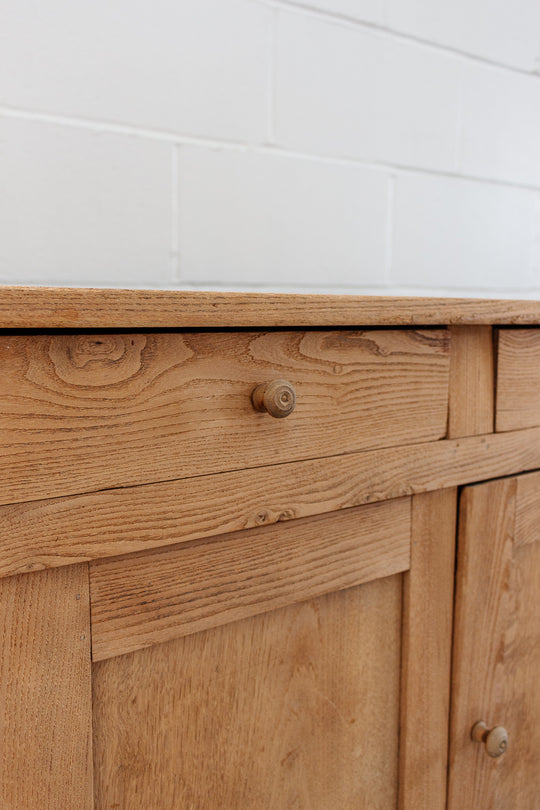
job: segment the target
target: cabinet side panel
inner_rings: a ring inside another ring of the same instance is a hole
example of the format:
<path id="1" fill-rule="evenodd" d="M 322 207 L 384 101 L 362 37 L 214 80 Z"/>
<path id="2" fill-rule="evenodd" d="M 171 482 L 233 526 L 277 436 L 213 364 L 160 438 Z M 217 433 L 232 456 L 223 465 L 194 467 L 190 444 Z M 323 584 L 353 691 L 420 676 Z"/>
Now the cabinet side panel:
<path id="1" fill-rule="evenodd" d="M 396 806 L 401 606 L 401 574 L 384 579 L 93 664 L 96 810 L 112 807 L 143 807 L 147 810 L 181 807 L 203 810 L 260 810 L 266 808 L 385 810 Z"/>
<path id="2" fill-rule="evenodd" d="M 0 807 L 4 810 L 58 810 L 62 808 L 92 810 L 91 677 L 90 646 L 90 620 L 87 564 L 0 579 Z"/>
<path id="3" fill-rule="evenodd" d="M 412 500 L 411 567 L 404 577 L 401 717 L 400 746 L 400 810 L 444 810 L 446 803 L 448 724 L 450 685 L 457 488 L 451 488 L 415 496 Z"/>

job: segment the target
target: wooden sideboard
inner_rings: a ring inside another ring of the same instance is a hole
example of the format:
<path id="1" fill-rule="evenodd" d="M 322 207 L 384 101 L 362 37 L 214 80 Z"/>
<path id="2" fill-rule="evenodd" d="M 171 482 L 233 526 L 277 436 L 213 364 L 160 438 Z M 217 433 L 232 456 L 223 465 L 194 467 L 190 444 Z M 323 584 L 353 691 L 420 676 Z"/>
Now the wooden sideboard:
<path id="1" fill-rule="evenodd" d="M 540 303 L 536 302 L 0 287 L 0 520 L 0 810 L 431 810 L 539 810 L 540 799 Z"/>

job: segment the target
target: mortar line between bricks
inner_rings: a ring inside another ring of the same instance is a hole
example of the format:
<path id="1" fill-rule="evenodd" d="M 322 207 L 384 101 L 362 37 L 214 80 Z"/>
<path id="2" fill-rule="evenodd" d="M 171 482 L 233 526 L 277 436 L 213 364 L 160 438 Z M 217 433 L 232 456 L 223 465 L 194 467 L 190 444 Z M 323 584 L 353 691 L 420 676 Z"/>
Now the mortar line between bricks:
<path id="1" fill-rule="evenodd" d="M 224 148 L 242 151 L 249 148 L 249 144 L 245 142 L 199 135 L 182 134 L 117 122 L 30 110 L 0 104 L 0 117 L 54 125 L 61 125 L 98 134 L 114 134 L 151 140 L 155 140 L 171 144 L 189 145 Z"/>
<path id="2" fill-rule="evenodd" d="M 121 135 L 183 146 L 191 146 L 234 151 L 238 152 L 262 154 L 307 161 L 367 169 L 375 171 L 449 178 L 502 187 L 538 192 L 540 185 L 487 177 L 449 170 L 421 167 L 364 158 L 343 157 L 291 149 L 284 146 L 260 143 L 252 144 L 245 142 L 214 139 L 203 135 L 199 136 L 171 133 L 124 124 L 37 112 L 0 105 L 0 118 L 6 118 L 67 127 L 95 133 Z"/>
<path id="3" fill-rule="evenodd" d="M 398 41 L 412 43 L 433 51 L 457 57 L 472 62 L 536 79 L 540 79 L 540 72 L 533 68 L 529 70 L 467 51 L 461 50 L 460 48 L 426 39 L 420 36 L 401 31 L 386 24 L 367 20 L 361 20 L 347 15 L 313 7 L 306 3 L 290 3 L 285 0 L 252 0 L 268 7 L 277 8 L 294 13 L 328 21 L 346 27 L 360 29 L 381 35 L 385 35 Z"/>

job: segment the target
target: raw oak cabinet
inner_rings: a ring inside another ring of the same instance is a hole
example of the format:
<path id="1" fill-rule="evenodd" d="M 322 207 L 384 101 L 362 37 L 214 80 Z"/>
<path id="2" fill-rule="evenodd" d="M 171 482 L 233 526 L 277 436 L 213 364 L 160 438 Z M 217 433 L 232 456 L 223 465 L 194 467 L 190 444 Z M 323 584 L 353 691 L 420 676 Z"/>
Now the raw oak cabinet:
<path id="1" fill-rule="evenodd" d="M 539 810 L 540 790 L 540 304 L 533 302 L 26 288 L 0 287 L 0 521 L 0 807 L 4 810 L 348 810 L 469 810 Z"/>

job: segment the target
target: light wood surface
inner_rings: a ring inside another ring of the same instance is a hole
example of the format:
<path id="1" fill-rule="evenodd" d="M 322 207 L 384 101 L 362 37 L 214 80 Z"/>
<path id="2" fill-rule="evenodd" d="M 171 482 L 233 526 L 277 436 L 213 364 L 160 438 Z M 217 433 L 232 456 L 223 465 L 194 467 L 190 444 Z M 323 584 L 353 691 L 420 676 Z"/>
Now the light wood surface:
<path id="1" fill-rule="evenodd" d="M 294 332 L 0 336 L 0 504 L 180 478 L 435 439 L 445 436 L 448 401 L 449 341 L 447 330 L 364 330 Z M 285 419 L 275 419 L 254 409 L 250 395 L 258 384 L 284 376 L 296 388 L 297 408 Z"/>
<path id="2" fill-rule="evenodd" d="M 17 504 L 0 507 L 0 518 L 5 529 L 0 568 L 0 576 L 127 553 L 337 510 L 359 505 L 458 485 L 540 467 L 540 428 L 423 444 L 239 471 L 130 488 L 123 488 L 83 495 Z"/>
<path id="3" fill-rule="evenodd" d="M 515 529 L 514 542 L 515 546 L 524 545 L 540 541 L 540 531 L 539 508 L 538 504 L 540 492 L 540 478 L 537 472 L 522 475 L 517 478 L 517 490 L 519 509 L 516 510 Z"/>
<path id="4" fill-rule="evenodd" d="M 3 528 L 0 561 L 0 810 L 170 810 L 338 810 L 538 810 L 540 736 L 540 611 L 540 473 L 516 474 L 540 469 L 540 320 L 540 302 L 125 290 L 91 290 L 0 287 L 0 516 Z M 289 382 L 297 405 L 284 420 L 254 409 L 251 392 L 278 380 Z M 509 751 L 493 760 L 469 734 L 477 721 L 508 729 Z M 457 490 L 461 486 L 455 595 L 453 590 Z"/>
<path id="5" fill-rule="evenodd" d="M 401 575 L 397 575 L 296 605 L 93 664 L 96 810 L 107 810 L 112 807 L 163 810 L 167 808 L 196 808 L 200 810 L 260 810 L 264 808 L 292 808 L 296 810 L 387 810 L 396 804 L 399 695 L 399 645 L 401 610 Z"/>
<path id="6" fill-rule="evenodd" d="M 346 510 L 334 514 L 312 517 L 224 536 L 218 540 L 199 542 L 92 563 L 90 570 L 92 617 L 92 653 L 94 661 L 117 655 L 294 603 L 404 571 L 410 566 L 410 497 Z"/>
<path id="7" fill-rule="evenodd" d="M 466 488 L 463 497 L 457 578 L 454 665 L 449 810 L 461 810 L 466 801 L 479 810 L 506 810 L 510 808 L 537 808 L 540 795 L 539 763 L 540 739 L 540 698 L 538 688 L 540 662 L 540 536 L 531 537 L 530 527 L 540 525 L 540 473 L 514 478 Z M 506 753 L 494 760 L 487 755 L 483 744 L 471 742 L 469 735 L 473 724 L 483 720 L 489 727 L 502 726 L 507 730 L 509 741 Z"/>
<path id="8" fill-rule="evenodd" d="M 92 777 L 90 624 L 87 565 L 79 565 L 0 580 L 0 807 L 4 810 L 58 810 L 62 808 L 93 810 Z"/>
<path id="9" fill-rule="evenodd" d="M 450 327 L 452 351 L 450 369 L 448 438 L 454 438 L 492 433 L 494 429 L 494 414 L 495 372 L 492 329 L 488 326 Z"/>
<path id="10" fill-rule="evenodd" d="M 411 568 L 404 576 L 402 648 L 401 669 L 402 673 L 401 704 L 399 810 L 445 810 L 446 804 L 452 632 L 457 488 L 452 488 L 414 496 L 412 500 Z"/>
<path id="11" fill-rule="evenodd" d="M 105 289 L 3 286 L 0 290 L 0 322 L 3 328 L 75 329 L 136 328 L 188 328 L 328 326 L 486 324 L 540 324 L 540 304 L 534 301 L 412 297 L 260 293 L 125 289 Z"/>
<path id="12" fill-rule="evenodd" d="M 467 805 L 482 810 L 493 810 L 510 806 L 496 804 L 496 774 L 503 762 L 487 756 L 482 745 L 471 740 L 471 729 L 476 722 L 483 720 L 491 726 L 508 723 L 509 708 L 505 704 L 505 681 L 504 674 L 505 636 L 508 625 L 510 608 L 509 578 L 511 566 L 517 484 L 515 479 L 505 479 L 464 489 L 461 499 L 456 597 L 449 782 L 449 810 L 460 810 Z M 511 806 L 520 807 L 512 801 Z"/>
<path id="13" fill-rule="evenodd" d="M 508 431 L 540 425 L 540 329 L 505 329 L 498 331 L 498 351 L 496 425 L 497 431 Z"/>
<path id="14" fill-rule="evenodd" d="M 509 737 L 507 754 L 502 757 L 495 792 L 496 797 L 495 810 L 501 810 L 511 806 L 528 808 L 540 805 L 540 695 L 539 687 L 540 659 L 540 545 L 538 541 L 514 548 L 510 581 L 511 600 L 505 650 L 505 703 L 499 720 L 507 729 Z M 536 524 L 540 524 L 540 496 L 535 506 Z M 516 514 L 522 509 L 518 489 Z M 537 492 L 540 492 L 540 475 L 537 479 Z"/>

